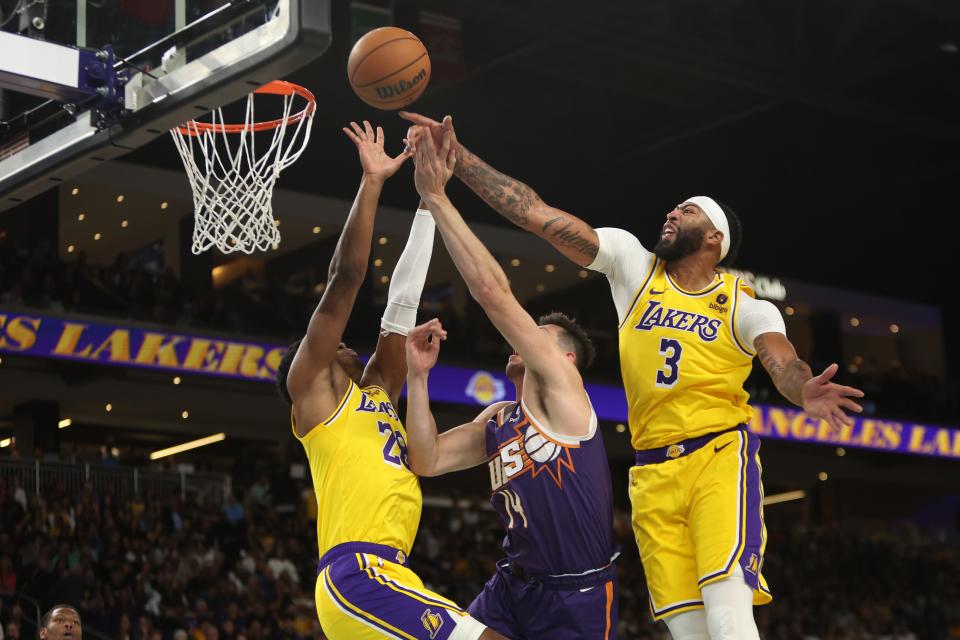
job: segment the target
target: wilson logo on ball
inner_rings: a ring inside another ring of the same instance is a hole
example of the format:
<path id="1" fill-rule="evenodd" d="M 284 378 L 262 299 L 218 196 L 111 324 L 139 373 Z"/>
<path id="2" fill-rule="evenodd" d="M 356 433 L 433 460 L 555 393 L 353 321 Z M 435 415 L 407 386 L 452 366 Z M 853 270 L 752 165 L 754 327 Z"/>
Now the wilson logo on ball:
<path id="1" fill-rule="evenodd" d="M 416 88 L 419 83 L 427 77 L 426 69 L 422 68 L 410 81 L 402 79 L 395 84 L 376 87 L 376 92 L 379 97 L 383 99 L 387 99 L 404 94 Z"/>

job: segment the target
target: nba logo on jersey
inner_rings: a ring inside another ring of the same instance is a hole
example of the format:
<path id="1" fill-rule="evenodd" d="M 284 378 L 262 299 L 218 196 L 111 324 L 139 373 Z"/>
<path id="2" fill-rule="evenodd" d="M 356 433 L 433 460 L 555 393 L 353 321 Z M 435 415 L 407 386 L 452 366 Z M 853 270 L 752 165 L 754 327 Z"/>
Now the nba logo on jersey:
<path id="1" fill-rule="evenodd" d="M 554 442 L 548 439 L 542 434 L 532 425 L 527 427 L 524 436 L 524 448 L 529 458 L 538 463 L 546 463 L 554 460 L 561 454 L 561 446 Z"/>
<path id="2" fill-rule="evenodd" d="M 440 615 L 433 613 L 428 607 L 421 616 L 421 620 L 424 627 L 429 633 L 431 639 L 435 638 L 443 625 L 443 619 Z"/>

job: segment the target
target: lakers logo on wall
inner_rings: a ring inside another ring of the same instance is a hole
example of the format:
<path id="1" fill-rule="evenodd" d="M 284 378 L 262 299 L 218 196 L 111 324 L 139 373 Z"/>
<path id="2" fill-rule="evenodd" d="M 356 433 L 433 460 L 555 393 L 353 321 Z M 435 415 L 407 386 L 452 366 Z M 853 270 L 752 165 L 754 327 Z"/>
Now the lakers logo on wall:
<path id="1" fill-rule="evenodd" d="M 424 627 L 429 633 L 431 639 L 435 638 L 443 625 L 443 619 L 440 615 L 433 613 L 428 607 L 421 616 L 421 620 Z"/>
<path id="2" fill-rule="evenodd" d="M 465 393 L 479 404 L 489 404 L 503 399 L 505 392 L 505 386 L 502 380 L 485 371 L 477 371 L 469 380 Z"/>

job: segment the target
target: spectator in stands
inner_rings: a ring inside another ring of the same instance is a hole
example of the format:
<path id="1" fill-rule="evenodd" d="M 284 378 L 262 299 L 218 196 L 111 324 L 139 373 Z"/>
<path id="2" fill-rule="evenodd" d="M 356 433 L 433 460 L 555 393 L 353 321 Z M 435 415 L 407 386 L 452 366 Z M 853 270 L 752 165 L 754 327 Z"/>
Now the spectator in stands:
<path id="1" fill-rule="evenodd" d="M 40 640 L 62 640 L 67 637 L 77 640 L 82 640 L 83 634 L 83 629 L 79 611 L 73 606 L 65 604 L 59 604 L 54 606 L 43 615 L 40 622 L 38 632 Z"/>
<path id="2" fill-rule="evenodd" d="M 265 475 L 261 475 L 256 482 L 250 488 L 248 494 L 250 501 L 254 507 L 261 508 L 268 508 L 272 506 L 273 499 L 271 492 L 271 486 L 268 479 Z"/>
<path id="3" fill-rule="evenodd" d="M 286 557 L 283 543 L 277 543 L 274 555 L 269 559 L 267 564 L 275 580 L 280 580 L 282 576 L 286 575 L 293 583 L 299 583 L 299 579 L 295 565 Z"/>
<path id="4" fill-rule="evenodd" d="M 12 561 L 9 555 L 4 555 L 0 560 L 0 596 L 9 596 L 13 594 L 17 586 L 17 575 L 14 569 Z"/>
<path id="5" fill-rule="evenodd" d="M 238 502 L 234 496 L 232 494 L 228 495 L 226 503 L 222 508 L 228 522 L 232 525 L 236 525 L 244 519 L 245 512 L 243 505 Z"/>

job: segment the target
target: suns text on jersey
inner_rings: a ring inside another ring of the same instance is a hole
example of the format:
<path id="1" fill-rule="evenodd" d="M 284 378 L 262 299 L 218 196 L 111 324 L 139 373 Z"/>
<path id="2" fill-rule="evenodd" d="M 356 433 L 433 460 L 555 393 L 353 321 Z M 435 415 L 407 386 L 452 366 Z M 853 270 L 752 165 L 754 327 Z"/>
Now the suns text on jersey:
<path id="1" fill-rule="evenodd" d="M 525 469 L 531 462 L 524 449 L 521 439 L 519 437 L 502 445 L 495 456 L 488 461 L 492 491 L 497 490 L 509 482 L 511 478 Z"/>
<path id="2" fill-rule="evenodd" d="M 716 318 L 712 319 L 701 314 L 664 307 L 659 301 L 651 300 L 646 304 L 648 305 L 635 329 L 648 331 L 656 327 L 672 328 L 698 334 L 703 341 L 710 342 L 716 340 L 723 321 Z"/>

